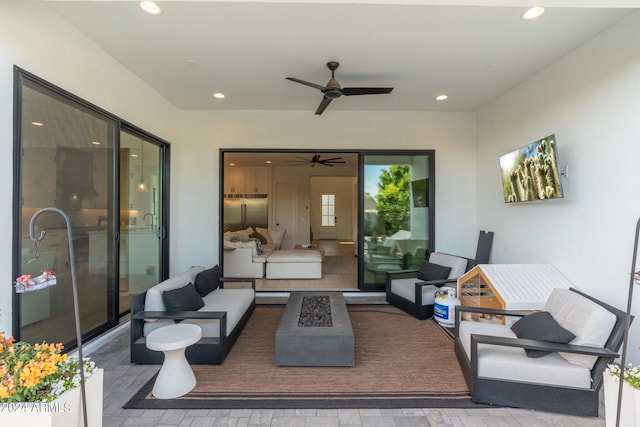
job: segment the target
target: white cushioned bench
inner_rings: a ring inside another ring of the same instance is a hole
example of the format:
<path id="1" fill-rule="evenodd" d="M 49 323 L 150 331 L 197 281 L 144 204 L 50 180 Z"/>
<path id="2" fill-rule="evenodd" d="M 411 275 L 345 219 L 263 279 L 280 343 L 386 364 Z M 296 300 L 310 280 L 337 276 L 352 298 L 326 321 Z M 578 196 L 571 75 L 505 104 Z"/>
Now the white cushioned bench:
<path id="1" fill-rule="evenodd" d="M 220 278 L 218 266 L 207 270 L 202 266 L 195 266 L 184 272 L 159 283 L 142 293 L 134 296 L 131 301 L 131 362 L 138 364 L 161 364 L 164 357 L 161 353 L 149 349 L 146 345 L 146 337 L 156 330 L 176 324 L 192 324 L 200 326 L 202 338 L 195 344 L 186 349 L 187 360 L 192 364 L 221 364 L 255 308 L 255 279 Z M 170 301 L 183 300 L 184 296 L 173 293 L 191 287 L 203 304 L 199 309 L 167 307 L 165 297 Z M 250 289 L 225 288 L 225 283 L 244 282 L 251 285 Z M 207 287 L 203 288 L 199 287 L 199 277 Z M 168 292 L 172 293 L 167 297 Z"/>
<path id="2" fill-rule="evenodd" d="M 278 250 L 269 255 L 267 259 L 266 270 L 266 279 L 318 279 L 322 277 L 322 257 L 319 251 L 307 249 L 289 249 L 285 250 Z"/>

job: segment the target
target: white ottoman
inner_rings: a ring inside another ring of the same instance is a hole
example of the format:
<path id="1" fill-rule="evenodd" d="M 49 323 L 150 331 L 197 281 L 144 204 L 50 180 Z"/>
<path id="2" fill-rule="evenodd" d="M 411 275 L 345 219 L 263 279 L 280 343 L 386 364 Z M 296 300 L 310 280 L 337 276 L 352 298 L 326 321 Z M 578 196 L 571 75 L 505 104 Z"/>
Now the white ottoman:
<path id="1" fill-rule="evenodd" d="M 322 257 L 319 251 L 307 249 L 290 249 L 288 250 L 276 250 L 267 258 L 266 271 L 266 279 L 320 279 L 322 276 Z"/>
<path id="2" fill-rule="evenodd" d="M 168 399 L 180 397 L 194 388 L 196 384 L 196 378 L 185 356 L 185 348 L 200 340 L 202 333 L 200 326 L 192 324 L 177 324 L 159 328 L 151 332 L 146 338 L 146 345 L 150 350 L 163 351 L 165 355 L 164 361 L 158 374 L 152 390 L 153 396 L 159 399 Z"/>

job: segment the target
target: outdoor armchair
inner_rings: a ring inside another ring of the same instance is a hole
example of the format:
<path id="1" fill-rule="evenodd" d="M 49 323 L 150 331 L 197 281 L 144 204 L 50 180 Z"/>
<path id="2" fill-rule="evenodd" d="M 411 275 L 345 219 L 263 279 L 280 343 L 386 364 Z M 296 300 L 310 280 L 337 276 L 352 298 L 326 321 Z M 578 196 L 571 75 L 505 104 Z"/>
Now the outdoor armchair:
<path id="1" fill-rule="evenodd" d="M 563 413 L 584 416 L 598 416 L 599 391 L 603 383 L 603 373 L 608 364 L 615 358 L 622 342 L 625 323 L 625 313 L 574 289 L 561 289 L 555 288 L 541 312 L 527 313 L 460 306 L 456 308 L 455 331 L 455 352 L 474 402 Z M 475 313 L 474 317 L 504 316 L 504 322 L 461 320 L 471 313 Z M 516 320 L 511 328 L 511 320 Z"/>

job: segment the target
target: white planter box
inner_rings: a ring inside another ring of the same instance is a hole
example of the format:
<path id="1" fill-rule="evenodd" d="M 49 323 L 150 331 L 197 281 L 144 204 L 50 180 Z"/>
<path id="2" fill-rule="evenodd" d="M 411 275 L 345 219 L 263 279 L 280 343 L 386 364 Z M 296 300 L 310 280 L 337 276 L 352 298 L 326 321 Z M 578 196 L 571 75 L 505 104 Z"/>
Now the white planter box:
<path id="1" fill-rule="evenodd" d="M 635 389 L 625 382 L 623 385 L 621 410 L 619 427 L 640 427 L 640 390 Z M 616 416 L 618 399 L 619 383 L 618 379 L 605 373 L 603 376 L 604 384 L 604 397 L 605 409 L 606 427 L 615 427 L 616 423 Z"/>
<path id="2" fill-rule="evenodd" d="M 81 403 L 81 391 L 79 387 L 66 392 L 53 401 L 46 403 L 0 403 L 0 426 L 35 427 L 70 427 L 83 426 L 83 415 Z M 103 369 L 98 369 L 91 377 L 87 378 L 85 385 L 87 408 L 88 427 L 102 427 L 103 398 Z"/>

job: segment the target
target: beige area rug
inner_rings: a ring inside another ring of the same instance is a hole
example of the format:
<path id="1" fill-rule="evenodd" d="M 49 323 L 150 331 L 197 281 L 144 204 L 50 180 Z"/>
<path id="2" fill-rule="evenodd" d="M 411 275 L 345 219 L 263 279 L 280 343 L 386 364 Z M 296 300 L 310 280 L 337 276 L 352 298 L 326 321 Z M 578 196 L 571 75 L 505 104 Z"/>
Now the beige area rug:
<path id="1" fill-rule="evenodd" d="M 451 338 L 433 320 L 420 321 L 391 306 L 351 305 L 349 311 L 355 338 L 356 367 L 279 367 L 275 365 L 275 335 L 284 306 L 258 306 L 222 365 L 193 365 L 198 384 L 191 392 L 181 398 L 166 400 L 156 399 L 150 394 L 154 379 L 147 384 L 126 404 L 125 408 L 151 409 L 280 408 L 340 408 L 483 407 L 472 402 L 464 379 L 455 357 Z"/>
<path id="2" fill-rule="evenodd" d="M 353 275 L 357 274 L 357 257 L 353 256 L 325 256 L 323 261 L 322 268 L 323 274 L 349 274 Z"/>

